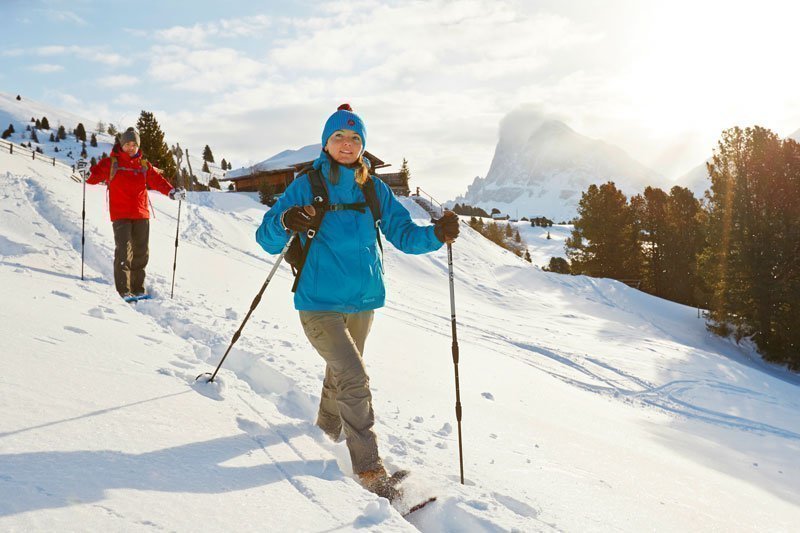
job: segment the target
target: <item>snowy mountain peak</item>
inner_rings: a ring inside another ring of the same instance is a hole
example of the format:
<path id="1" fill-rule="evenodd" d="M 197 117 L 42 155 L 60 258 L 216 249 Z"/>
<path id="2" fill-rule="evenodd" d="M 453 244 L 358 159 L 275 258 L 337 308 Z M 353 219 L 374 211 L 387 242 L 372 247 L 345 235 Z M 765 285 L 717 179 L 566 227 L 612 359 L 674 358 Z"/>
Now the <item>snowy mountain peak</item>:
<path id="1" fill-rule="evenodd" d="M 658 185 L 664 181 L 661 176 L 636 161 L 618 147 L 581 135 L 562 121 L 546 117 L 537 110 L 523 108 L 512 112 L 501 121 L 498 144 L 486 178 L 475 180 L 464 195 L 457 198 L 455 202 L 478 206 L 488 210 L 495 207 L 513 216 L 547 216 L 554 219 L 571 219 L 575 214 L 580 195 L 591 184 L 612 180 L 627 194 L 636 194 L 649 185 Z"/>

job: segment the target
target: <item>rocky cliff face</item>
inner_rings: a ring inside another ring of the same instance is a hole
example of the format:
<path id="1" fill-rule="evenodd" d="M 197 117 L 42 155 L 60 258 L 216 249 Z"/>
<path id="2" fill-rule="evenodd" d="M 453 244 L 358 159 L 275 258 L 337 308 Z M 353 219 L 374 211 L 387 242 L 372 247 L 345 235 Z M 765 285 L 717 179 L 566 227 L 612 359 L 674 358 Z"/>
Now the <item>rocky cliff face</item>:
<path id="1" fill-rule="evenodd" d="M 546 216 L 557 221 L 570 219 L 576 215 L 578 200 L 589 185 L 613 181 L 628 195 L 639 193 L 648 185 L 659 186 L 666 181 L 663 177 L 634 160 L 618 147 L 579 134 L 561 121 L 544 119 L 539 112 L 519 110 L 508 114 L 501 122 L 499 139 L 489 171 L 485 178 L 477 177 L 464 194 L 453 201 L 481 207 L 487 210 L 497 208 L 513 217 Z"/>

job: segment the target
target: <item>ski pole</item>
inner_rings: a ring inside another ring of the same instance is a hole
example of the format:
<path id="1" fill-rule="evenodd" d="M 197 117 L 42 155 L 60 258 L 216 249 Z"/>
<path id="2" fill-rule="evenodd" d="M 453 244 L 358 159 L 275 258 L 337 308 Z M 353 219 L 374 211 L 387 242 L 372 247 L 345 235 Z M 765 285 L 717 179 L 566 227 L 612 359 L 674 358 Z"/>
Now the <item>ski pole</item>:
<path id="1" fill-rule="evenodd" d="M 211 375 L 207 382 L 212 382 L 217 374 L 233 346 L 239 338 L 244 327 L 252 313 L 258 305 L 263 294 L 282 261 L 290 246 L 296 237 L 296 233 L 293 233 L 280 253 L 263 285 L 251 304 L 250 308 L 244 320 L 239 328 L 234 335 L 227 349 L 215 370 L 213 374 L 209 373 L 204 373 L 197 376 L 196 381 L 205 375 Z"/>
<path id="2" fill-rule="evenodd" d="M 458 431 L 460 475 L 461 485 L 465 484 L 464 479 L 463 452 L 461 419 L 462 421 L 462 408 L 460 400 L 460 389 L 458 365 L 459 361 L 459 348 L 457 339 L 456 318 L 454 291 L 454 278 L 453 267 L 452 244 L 447 242 L 450 298 L 451 309 L 452 347 L 452 355 L 454 364 L 455 378 L 456 406 L 455 407 Z"/>
<path id="3" fill-rule="evenodd" d="M 82 178 L 82 186 L 83 192 L 82 197 L 82 227 L 81 250 L 81 280 L 84 280 L 84 267 L 85 233 L 85 214 L 86 216 L 85 208 L 86 176 L 85 161 L 81 160 L 77 165 L 81 167 L 79 171 Z"/>
<path id="4" fill-rule="evenodd" d="M 83 190 L 82 213 L 82 236 L 81 243 L 82 247 L 81 262 L 81 280 L 84 280 L 84 267 L 85 233 L 85 190 L 86 178 L 84 173 L 82 183 L 83 181 Z"/>
<path id="5" fill-rule="evenodd" d="M 179 207 L 177 216 L 176 227 L 175 247 L 173 267 L 173 272 L 171 293 L 170 297 L 172 300 L 174 293 L 174 288 L 176 268 L 179 237 L 180 214 L 181 210 L 182 200 L 179 200 Z"/>

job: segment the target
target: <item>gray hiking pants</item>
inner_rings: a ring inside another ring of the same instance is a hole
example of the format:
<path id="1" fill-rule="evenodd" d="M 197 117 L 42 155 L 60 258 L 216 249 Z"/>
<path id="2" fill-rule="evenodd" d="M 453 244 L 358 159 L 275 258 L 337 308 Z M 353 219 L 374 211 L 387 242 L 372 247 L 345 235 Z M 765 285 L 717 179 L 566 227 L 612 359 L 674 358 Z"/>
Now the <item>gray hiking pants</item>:
<path id="1" fill-rule="evenodd" d="M 149 219 L 121 219 L 112 222 L 115 242 L 114 274 L 116 290 L 120 295 L 144 293 L 145 268 L 149 258 Z"/>
<path id="2" fill-rule="evenodd" d="M 373 430 L 374 416 L 369 380 L 362 357 L 366 338 L 371 327 L 374 311 L 367 311 L 350 314 L 334 312 L 300 311 L 300 319 L 307 337 L 313 346 L 327 363 L 317 421 L 317 425 L 333 439 L 338 439 L 343 428 L 351 458 L 353 470 L 356 474 L 382 467 L 382 462 L 379 456 L 376 436 Z"/>

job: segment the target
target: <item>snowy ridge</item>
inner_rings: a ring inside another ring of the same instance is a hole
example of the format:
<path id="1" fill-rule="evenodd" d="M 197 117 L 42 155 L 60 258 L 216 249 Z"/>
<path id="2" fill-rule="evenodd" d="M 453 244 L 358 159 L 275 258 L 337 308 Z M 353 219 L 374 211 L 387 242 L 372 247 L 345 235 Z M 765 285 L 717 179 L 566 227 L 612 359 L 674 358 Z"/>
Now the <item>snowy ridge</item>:
<path id="1" fill-rule="evenodd" d="M 113 240 L 102 187 L 87 186 L 86 281 L 80 281 L 81 186 L 63 178 L 66 171 L 0 153 L 0 281 L 8 296 L 0 310 L 5 370 L 0 380 L 0 494 L 0 529 L 7 530 L 251 530 L 509 531 L 714 529 L 736 531 L 791 531 L 799 518 L 800 380 L 755 358 L 751 350 L 708 335 L 695 310 L 647 296 L 614 281 L 546 274 L 466 228 L 454 247 L 462 397 L 466 486 L 458 485 L 446 252 L 407 257 L 385 242 L 388 306 L 378 312 L 365 354 L 374 393 L 380 448 L 389 467 L 415 471 L 413 492 L 438 494 L 439 501 L 407 520 L 354 482 L 345 445 L 328 441 L 313 424 L 324 366 L 305 340 L 290 298 L 291 272 L 281 267 L 214 384 L 195 383 L 195 375 L 214 369 L 275 259 L 261 252 L 252 236 L 266 208 L 244 195 L 194 192 L 183 205 L 175 298 L 169 299 L 177 205 L 154 192 L 148 284 L 157 299 L 130 305 L 120 301 L 110 283 Z M 423 225 L 430 218 L 420 207 L 407 200 L 409 210 Z"/>

